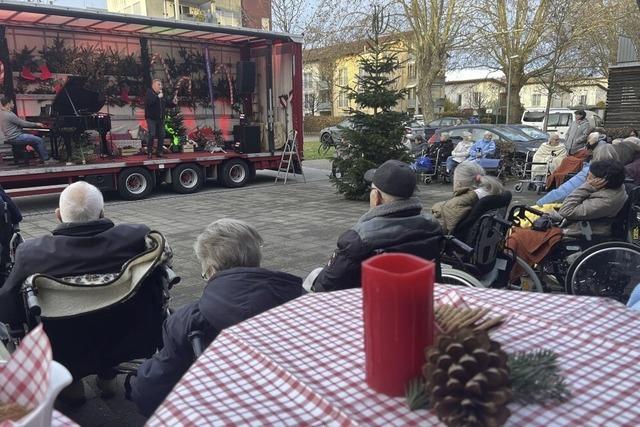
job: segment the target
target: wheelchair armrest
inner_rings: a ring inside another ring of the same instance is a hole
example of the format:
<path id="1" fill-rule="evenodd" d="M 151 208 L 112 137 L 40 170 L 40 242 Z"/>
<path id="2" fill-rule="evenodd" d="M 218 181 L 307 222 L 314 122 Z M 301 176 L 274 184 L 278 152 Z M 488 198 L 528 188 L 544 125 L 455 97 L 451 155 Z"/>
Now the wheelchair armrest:
<path id="1" fill-rule="evenodd" d="M 176 274 L 171 268 L 165 265 L 164 264 L 161 268 L 161 272 L 164 279 L 166 283 L 167 289 L 170 289 L 181 281 L 181 277 Z"/>
<path id="2" fill-rule="evenodd" d="M 204 350 L 202 340 L 204 333 L 199 330 L 190 332 L 187 336 L 191 344 L 193 351 L 194 355 L 194 359 L 196 359 L 202 354 Z"/>

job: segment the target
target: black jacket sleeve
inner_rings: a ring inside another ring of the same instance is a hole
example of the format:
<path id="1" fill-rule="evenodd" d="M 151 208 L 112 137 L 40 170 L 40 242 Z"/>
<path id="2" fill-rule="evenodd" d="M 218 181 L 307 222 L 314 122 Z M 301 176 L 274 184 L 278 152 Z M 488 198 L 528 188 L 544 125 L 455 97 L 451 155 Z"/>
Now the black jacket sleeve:
<path id="1" fill-rule="evenodd" d="M 23 218 L 19 209 L 13 201 L 5 191 L 0 186 L 0 197 L 3 201 L 7 203 L 7 207 L 11 216 L 11 221 L 13 224 L 17 224 L 22 221 Z"/>
<path id="2" fill-rule="evenodd" d="M 219 332 L 212 328 L 198 309 L 197 301 L 181 308 L 167 318 L 163 326 L 163 348 L 150 359 L 146 360 L 138 369 L 136 378 L 132 385 L 132 398 L 141 413 L 146 416 L 150 416 L 163 401 L 194 361 L 194 356 L 188 336 L 190 332 L 198 330 L 204 332 L 203 345 L 207 345 L 212 342 Z"/>
<path id="3" fill-rule="evenodd" d="M 348 230 L 339 237 L 337 247 L 326 267 L 325 266 L 314 282 L 314 291 L 331 291 L 359 287 L 361 278 L 361 263 L 371 254 L 371 250 L 366 246 L 358 234 L 353 230 Z"/>

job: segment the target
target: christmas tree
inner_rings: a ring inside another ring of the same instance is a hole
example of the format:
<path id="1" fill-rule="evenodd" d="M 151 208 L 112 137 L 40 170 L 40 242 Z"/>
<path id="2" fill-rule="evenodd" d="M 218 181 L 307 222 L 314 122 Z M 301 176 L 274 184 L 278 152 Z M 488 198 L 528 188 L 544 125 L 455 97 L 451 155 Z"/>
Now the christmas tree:
<path id="1" fill-rule="evenodd" d="M 178 105 L 173 108 L 167 108 L 165 112 L 165 130 L 167 135 L 171 140 L 171 144 L 170 148 L 172 152 L 178 152 L 180 151 L 186 135 L 186 129 L 184 126 L 184 118 Z"/>
<path id="2" fill-rule="evenodd" d="M 396 53 L 392 52 L 390 42 L 382 40 L 388 26 L 388 16 L 382 7 L 374 6 L 368 38 L 366 52 L 361 55 L 358 61 L 361 71 L 357 77 L 357 88 L 342 88 L 348 91 L 349 98 L 355 102 L 357 108 L 348 111 L 353 127 L 344 131 L 344 141 L 339 151 L 340 155 L 334 159 L 334 167 L 341 173 L 331 177 L 339 192 L 349 199 L 365 199 L 368 195 L 368 186 L 362 177 L 367 170 L 378 166 L 390 158 L 408 162 L 409 156 L 402 144 L 403 128 L 402 124 L 406 119 L 406 114 L 391 110 L 405 95 L 404 90 L 396 89 L 400 64 Z"/>

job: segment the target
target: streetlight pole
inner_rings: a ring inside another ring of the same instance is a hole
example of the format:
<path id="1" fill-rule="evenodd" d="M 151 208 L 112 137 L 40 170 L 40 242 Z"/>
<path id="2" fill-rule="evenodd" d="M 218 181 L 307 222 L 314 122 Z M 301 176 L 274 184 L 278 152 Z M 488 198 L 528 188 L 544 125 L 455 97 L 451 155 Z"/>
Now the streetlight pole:
<path id="1" fill-rule="evenodd" d="M 515 55 L 508 57 L 508 80 L 507 84 L 508 84 L 507 92 L 506 109 L 506 113 L 505 124 L 509 124 L 510 110 L 511 88 L 511 60 L 514 59 L 519 58 L 519 55 Z"/>

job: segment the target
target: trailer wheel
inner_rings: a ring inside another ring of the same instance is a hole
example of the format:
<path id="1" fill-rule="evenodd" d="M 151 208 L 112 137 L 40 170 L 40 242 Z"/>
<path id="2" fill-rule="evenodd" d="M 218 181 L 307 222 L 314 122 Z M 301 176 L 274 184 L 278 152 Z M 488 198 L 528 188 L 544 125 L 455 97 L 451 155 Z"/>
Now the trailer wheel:
<path id="1" fill-rule="evenodd" d="M 145 198 L 154 190 L 154 182 L 152 174 L 146 169 L 139 167 L 122 170 L 118 176 L 118 191 L 122 198 L 129 200 L 137 200 Z"/>
<path id="2" fill-rule="evenodd" d="M 181 164 L 172 170 L 172 188 L 179 193 L 185 194 L 197 192 L 202 186 L 204 182 L 204 176 L 201 168 L 194 164 Z"/>
<path id="3" fill-rule="evenodd" d="M 240 159 L 232 159 L 223 163 L 221 178 L 222 182 L 226 187 L 235 188 L 244 186 L 250 178 L 250 169 L 247 163 Z"/>

